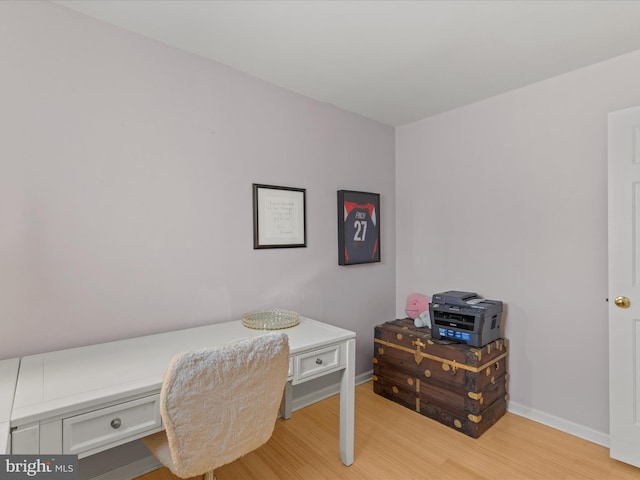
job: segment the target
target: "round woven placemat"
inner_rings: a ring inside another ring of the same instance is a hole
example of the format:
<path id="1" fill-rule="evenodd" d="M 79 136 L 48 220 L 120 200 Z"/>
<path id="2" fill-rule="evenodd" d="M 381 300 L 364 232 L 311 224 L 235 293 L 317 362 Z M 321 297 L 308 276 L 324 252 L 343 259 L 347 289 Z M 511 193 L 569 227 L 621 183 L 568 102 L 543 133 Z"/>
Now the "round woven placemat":
<path id="1" fill-rule="evenodd" d="M 289 328 L 299 324 L 299 315 L 297 312 L 279 309 L 268 309 L 266 310 L 256 311 L 245 313 L 242 317 L 242 321 L 243 325 L 251 329 L 274 330 Z"/>

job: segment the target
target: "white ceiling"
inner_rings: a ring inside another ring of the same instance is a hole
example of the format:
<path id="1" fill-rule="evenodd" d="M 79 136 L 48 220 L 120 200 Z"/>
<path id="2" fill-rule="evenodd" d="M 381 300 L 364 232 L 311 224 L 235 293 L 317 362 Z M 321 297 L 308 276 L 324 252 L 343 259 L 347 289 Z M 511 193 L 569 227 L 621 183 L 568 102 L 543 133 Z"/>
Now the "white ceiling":
<path id="1" fill-rule="evenodd" d="M 393 126 L 401 125 L 619 55 L 640 49 L 640 1 L 556 1 L 542 0 L 520 1 L 296 1 L 128 0 L 56 1 L 70 8 L 176 47 L 207 57 L 283 87 Z"/>

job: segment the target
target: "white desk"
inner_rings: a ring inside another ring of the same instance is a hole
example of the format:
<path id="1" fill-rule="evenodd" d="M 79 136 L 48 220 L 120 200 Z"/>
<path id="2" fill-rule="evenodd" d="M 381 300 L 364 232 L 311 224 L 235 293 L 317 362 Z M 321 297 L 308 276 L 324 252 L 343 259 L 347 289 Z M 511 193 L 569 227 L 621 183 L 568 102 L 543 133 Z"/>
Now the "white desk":
<path id="1" fill-rule="evenodd" d="M 19 365 L 19 358 L 0 361 L 0 455 L 10 453 L 10 419 Z"/>
<path id="2" fill-rule="evenodd" d="M 229 322 L 24 357 L 21 360 L 11 418 L 11 452 L 25 454 L 77 454 L 81 458 L 162 430 L 158 401 L 163 375 L 173 355 L 179 352 L 224 344 L 251 336 L 264 335 L 265 331 L 247 329 L 238 321 Z M 288 418 L 291 386 L 341 370 L 340 401 L 340 450 L 342 461 L 346 466 L 353 463 L 354 437 L 355 333 L 310 319 L 302 317 L 298 326 L 284 330 L 289 335 L 290 351 L 289 383 L 286 392 L 283 411 Z"/>

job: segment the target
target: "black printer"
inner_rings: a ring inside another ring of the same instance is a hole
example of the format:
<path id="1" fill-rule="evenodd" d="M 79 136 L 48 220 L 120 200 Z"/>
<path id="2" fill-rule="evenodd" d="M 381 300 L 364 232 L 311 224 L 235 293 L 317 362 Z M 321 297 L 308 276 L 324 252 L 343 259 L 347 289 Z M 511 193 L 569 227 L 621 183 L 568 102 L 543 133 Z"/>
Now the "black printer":
<path id="1" fill-rule="evenodd" d="M 433 294 L 429 309 L 432 326 L 432 338 L 437 339 L 446 339 L 461 342 L 476 347 L 481 347 L 500 337 L 500 328 L 503 306 L 502 301 L 488 300 L 484 299 L 473 292 L 449 291 L 443 293 Z"/>

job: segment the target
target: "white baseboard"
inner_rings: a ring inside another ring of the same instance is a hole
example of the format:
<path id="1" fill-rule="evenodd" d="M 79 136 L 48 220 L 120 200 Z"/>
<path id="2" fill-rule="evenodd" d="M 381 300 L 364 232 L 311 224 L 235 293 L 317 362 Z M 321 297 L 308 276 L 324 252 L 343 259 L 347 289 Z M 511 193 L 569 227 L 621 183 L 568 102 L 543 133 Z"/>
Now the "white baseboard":
<path id="1" fill-rule="evenodd" d="M 338 394 L 340 390 L 339 382 L 319 390 L 294 398 L 292 402 L 292 412 L 332 396 Z M 355 376 L 355 384 L 356 386 L 371 380 L 373 371 L 371 370 Z"/>
<path id="2" fill-rule="evenodd" d="M 547 413 L 510 401 L 509 400 L 507 411 L 514 414 L 548 426 L 564 432 L 608 448 L 610 447 L 610 442 L 609 435 Z"/>

